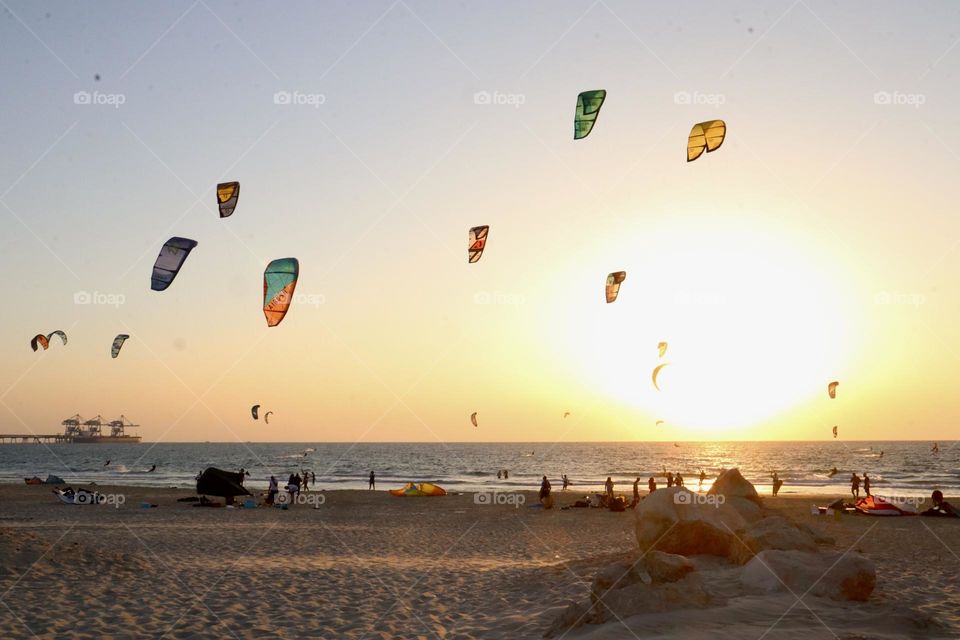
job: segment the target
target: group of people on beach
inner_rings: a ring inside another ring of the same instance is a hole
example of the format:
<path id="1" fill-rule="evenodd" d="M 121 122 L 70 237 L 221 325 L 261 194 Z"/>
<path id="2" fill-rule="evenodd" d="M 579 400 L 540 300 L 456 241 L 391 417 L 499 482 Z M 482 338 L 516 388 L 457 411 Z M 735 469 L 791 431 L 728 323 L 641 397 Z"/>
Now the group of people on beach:
<path id="1" fill-rule="evenodd" d="M 307 491 L 311 482 L 315 487 L 316 481 L 315 473 L 304 469 L 301 477 L 301 473 L 290 474 L 285 490 L 289 495 L 292 502 L 301 491 Z M 269 480 L 266 504 L 272 505 L 275 501 L 276 497 L 279 493 L 279 483 L 275 476 L 271 475 Z M 241 475 L 245 471 L 241 469 Z"/>

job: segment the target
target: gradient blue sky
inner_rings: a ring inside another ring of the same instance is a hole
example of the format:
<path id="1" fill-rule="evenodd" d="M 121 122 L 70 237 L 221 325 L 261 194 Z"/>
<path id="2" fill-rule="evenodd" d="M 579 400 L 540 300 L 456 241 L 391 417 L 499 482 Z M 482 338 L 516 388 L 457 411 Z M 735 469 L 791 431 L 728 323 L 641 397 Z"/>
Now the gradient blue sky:
<path id="1" fill-rule="evenodd" d="M 696 2 L 405 2 L 0 3 L 0 140 L 0 291 L 8 309 L 0 315 L 0 430 L 50 432 L 69 414 L 126 414 L 141 422 L 147 440 L 510 440 L 823 438 L 837 422 L 848 438 L 952 438 L 960 411 L 957 399 L 960 233 L 955 196 L 960 130 L 957 126 L 960 8 L 956 3 Z M 272 258 L 299 257 L 301 300 L 280 327 L 267 330 L 260 308 L 262 270 Z M 174 234 L 200 242 L 168 292 L 149 291 L 150 267 L 162 243 Z M 726 119 L 730 133 L 723 149 L 687 166 L 683 158 L 690 124 L 716 116 Z M 571 140 L 576 93 L 599 87 L 610 92 L 596 128 L 586 141 Z M 653 392 L 648 377 L 661 339 L 670 340 L 676 379 L 663 394 Z M 228 221 L 215 214 L 213 188 L 220 179 L 242 182 L 240 206 Z M 465 264 L 466 229 L 489 223 L 490 249 L 478 265 Z M 29 338 L 59 328 L 69 331 L 69 346 L 34 355 Z M 609 307 L 601 302 L 604 275 L 627 269 L 621 300 Z M 78 291 L 123 296 L 120 306 L 74 304 Z M 74 93 L 122 95 L 121 106 L 75 104 Z M 320 106 L 276 104 L 277 91 L 322 96 Z M 248 420 L 255 401 L 276 411 L 270 427 Z M 118 361 L 109 359 L 109 342 L 121 331 L 133 336 Z M 824 402 L 826 381 L 843 379 L 838 402 Z M 477 104 L 477 92 L 504 95 L 511 104 Z M 482 429 L 466 426 L 471 411 L 480 411 Z M 655 419 L 668 419 L 669 433 L 653 428 Z"/>

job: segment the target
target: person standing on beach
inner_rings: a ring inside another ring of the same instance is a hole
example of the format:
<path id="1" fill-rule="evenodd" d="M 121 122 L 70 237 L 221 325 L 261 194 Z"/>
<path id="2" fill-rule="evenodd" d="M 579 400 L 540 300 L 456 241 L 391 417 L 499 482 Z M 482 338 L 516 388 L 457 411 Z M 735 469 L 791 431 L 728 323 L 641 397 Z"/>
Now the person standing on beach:
<path id="1" fill-rule="evenodd" d="M 638 476 L 633 484 L 633 502 L 631 503 L 630 508 L 635 508 L 640 501 L 639 488 L 640 477 Z"/>
<path id="2" fill-rule="evenodd" d="M 859 499 L 860 479 L 854 471 L 851 477 L 851 493 L 855 499 Z"/>
<path id="3" fill-rule="evenodd" d="M 245 474 L 245 470 L 242 466 L 239 471 L 239 483 L 242 487 L 244 482 Z"/>
<path id="4" fill-rule="evenodd" d="M 570 483 L 568 478 L 566 474 L 563 474 L 562 478 L 563 482 L 562 490 L 565 491 L 567 490 Z"/>
<path id="5" fill-rule="evenodd" d="M 551 489 L 551 485 L 545 474 L 543 475 L 541 485 L 539 492 L 538 497 L 541 502 L 550 495 Z"/>
<path id="6" fill-rule="evenodd" d="M 707 477 L 705 473 L 705 470 L 701 468 L 699 478 L 699 488 L 702 488 L 703 484 Z"/>
<path id="7" fill-rule="evenodd" d="M 674 486 L 674 478 L 672 472 L 667 472 L 666 474 L 667 488 L 670 488 Z"/>
<path id="8" fill-rule="evenodd" d="M 605 483 L 605 489 L 607 497 L 611 500 L 614 496 L 614 483 L 609 475 Z"/>
<path id="9" fill-rule="evenodd" d="M 309 474 L 310 473 L 305 470 L 304 469 L 302 477 L 302 482 L 304 492 L 308 491 L 309 478 Z"/>
<path id="10" fill-rule="evenodd" d="M 371 469 L 369 477 L 368 490 L 375 490 L 375 472 Z"/>
<path id="11" fill-rule="evenodd" d="M 497 474 L 497 478 L 500 479 L 502 478 L 502 471 L 500 470 L 498 470 Z"/>
<path id="12" fill-rule="evenodd" d="M 648 487 L 649 493 L 652 493 L 657 489 L 657 485 L 654 477 L 652 476 L 651 476 L 648 481 Z"/>
<path id="13" fill-rule="evenodd" d="M 871 481 L 866 471 L 863 477 L 863 486 L 866 497 L 871 497 Z"/>
<path id="14" fill-rule="evenodd" d="M 268 489 L 268 495 L 266 500 L 266 504 L 271 505 L 275 503 L 275 498 L 279 491 L 278 486 L 278 482 L 275 476 L 271 475 L 269 482 Z"/>
<path id="15" fill-rule="evenodd" d="M 683 485 L 683 479 L 680 473 L 678 471 L 675 477 L 674 482 L 675 486 L 682 487 Z"/>

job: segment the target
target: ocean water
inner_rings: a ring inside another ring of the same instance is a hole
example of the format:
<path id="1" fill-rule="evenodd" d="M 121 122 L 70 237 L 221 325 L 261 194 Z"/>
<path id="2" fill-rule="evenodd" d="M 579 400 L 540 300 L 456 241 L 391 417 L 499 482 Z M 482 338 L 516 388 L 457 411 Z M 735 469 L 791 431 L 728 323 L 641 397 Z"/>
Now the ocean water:
<path id="1" fill-rule="evenodd" d="M 377 471 L 377 489 L 397 488 L 409 481 L 431 481 L 453 491 L 537 489 L 544 473 L 559 490 L 561 474 L 568 474 L 575 492 L 601 488 L 608 475 L 616 482 L 618 490 L 628 491 L 635 477 L 642 477 L 642 488 L 651 475 L 663 486 L 664 470 L 682 473 L 688 487 L 696 488 L 701 467 L 711 479 L 723 468 L 736 467 L 762 491 L 769 492 L 770 473 L 777 471 L 785 483 L 780 493 L 848 493 L 850 473 L 870 473 L 875 494 L 926 497 L 936 487 L 951 495 L 960 495 L 960 442 L 939 442 L 940 453 L 931 453 L 933 442 L 827 442 L 538 443 L 361 443 L 215 443 L 0 445 L 0 483 L 21 483 L 25 477 L 58 475 L 67 482 L 190 488 L 199 472 L 209 466 L 235 471 L 242 467 L 249 471 L 248 487 L 266 488 L 271 473 L 283 483 L 290 474 L 306 468 L 316 474 L 318 489 L 366 488 L 370 469 Z M 497 470 L 509 470 L 509 479 L 497 479 Z M 832 480 L 827 474 L 834 466 L 839 471 Z M 156 471 L 146 472 L 155 463 Z"/>

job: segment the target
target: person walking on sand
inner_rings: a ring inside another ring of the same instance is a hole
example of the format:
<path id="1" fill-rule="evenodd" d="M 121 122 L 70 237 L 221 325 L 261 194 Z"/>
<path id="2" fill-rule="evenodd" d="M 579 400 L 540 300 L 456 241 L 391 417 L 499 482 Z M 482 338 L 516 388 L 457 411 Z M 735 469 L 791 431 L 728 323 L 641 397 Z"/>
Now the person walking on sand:
<path id="1" fill-rule="evenodd" d="M 608 499 L 613 499 L 614 495 L 614 483 L 609 475 L 605 483 L 605 491 Z"/>
<path id="2" fill-rule="evenodd" d="M 851 493 L 855 499 L 859 499 L 859 493 L 861 480 L 854 471 L 851 477 Z"/>
<path id="3" fill-rule="evenodd" d="M 867 472 L 865 472 L 863 476 L 863 486 L 866 497 L 871 497 L 871 482 Z"/>
<path id="4" fill-rule="evenodd" d="M 651 476 L 648 481 L 648 487 L 649 493 L 653 493 L 657 488 L 657 484 L 654 477 L 652 476 Z"/>
<path id="5" fill-rule="evenodd" d="M 371 469 L 369 476 L 368 490 L 375 490 L 375 472 Z"/>
<path id="6" fill-rule="evenodd" d="M 633 484 L 633 500 L 629 508 L 635 508 L 639 504 L 640 500 L 639 489 L 640 477 L 638 476 Z"/>
<path id="7" fill-rule="evenodd" d="M 539 501 L 542 502 L 546 498 L 550 496 L 551 489 L 551 485 L 545 474 L 543 475 L 541 485 L 538 496 Z"/>
<path id="8" fill-rule="evenodd" d="M 782 485 L 782 481 L 780 480 L 777 472 L 772 473 L 772 494 L 775 498 L 778 494 L 779 490 Z"/>
<path id="9" fill-rule="evenodd" d="M 562 490 L 565 491 L 567 490 L 570 483 L 568 478 L 566 474 L 563 474 L 562 479 L 563 483 Z"/>

